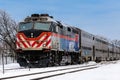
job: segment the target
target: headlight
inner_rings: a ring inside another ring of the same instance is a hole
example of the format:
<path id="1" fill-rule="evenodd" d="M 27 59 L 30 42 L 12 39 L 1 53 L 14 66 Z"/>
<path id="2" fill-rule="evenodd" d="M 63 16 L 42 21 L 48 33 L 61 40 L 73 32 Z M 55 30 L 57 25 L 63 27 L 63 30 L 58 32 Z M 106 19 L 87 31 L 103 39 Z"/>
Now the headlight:
<path id="1" fill-rule="evenodd" d="M 46 47 L 46 44 L 43 44 L 43 47 Z"/>

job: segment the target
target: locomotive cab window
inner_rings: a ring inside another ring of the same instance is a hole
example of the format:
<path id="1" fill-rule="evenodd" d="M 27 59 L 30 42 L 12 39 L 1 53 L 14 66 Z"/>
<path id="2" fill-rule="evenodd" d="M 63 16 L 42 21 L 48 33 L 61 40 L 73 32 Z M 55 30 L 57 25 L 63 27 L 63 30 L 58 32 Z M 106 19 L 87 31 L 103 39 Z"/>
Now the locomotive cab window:
<path id="1" fill-rule="evenodd" d="M 50 29 L 50 25 L 52 24 L 48 23 L 38 23 L 40 22 L 34 24 L 34 29 L 41 30 L 45 30 L 49 31 Z"/>
<path id="2" fill-rule="evenodd" d="M 32 23 L 34 22 L 31 22 L 27 23 L 20 23 L 19 26 L 19 31 L 29 30 L 32 29 L 41 30 L 50 31 L 50 27 L 51 23 L 42 23 L 38 22 Z"/>
<path id="3" fill-rule="evenodd" d="M 67 27 L 67 30 L 66 35 L 70 37 L 72 36 L 72 29 L 69 27 Z"/>
<path id="4" fill-rule="evenodd" d="M 19 31 L 21 31 L 28 30 L 33 28 L 33 23 L 29 23 L 31 22 L 27 23 L 20 23 L 19 26 Z"/>

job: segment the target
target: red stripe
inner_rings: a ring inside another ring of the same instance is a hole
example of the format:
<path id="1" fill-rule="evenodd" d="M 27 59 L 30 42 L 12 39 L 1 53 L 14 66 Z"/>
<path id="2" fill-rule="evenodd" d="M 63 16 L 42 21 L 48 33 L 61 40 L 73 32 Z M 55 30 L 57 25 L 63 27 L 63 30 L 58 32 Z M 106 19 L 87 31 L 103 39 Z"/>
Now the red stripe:
<path id="1" fill-rule="evenodd" d="M 32 47 L 36 44 L 38 43 L 35 41 L 34 41 L 32 45 Z"/>
<path id="2" fill-rule="evenodd" d="M 52 35 L 56 37 L 63 38 L 67 40 L 70 40 L 75 41 L 75 38 L 73 38 L 66 36 L 59 34 L 53 33 Z"/>
<path id="3" fill-rule="evenodd" d="M 16 45 L 20 48 L 21 47 L 19 42 L 16 42 Z"/>
<path id="4" fill-rule="evenodd" d="M 22 43 L 25 48 L 27 48 L 27 46 L 22 40 L 20 37 L 20 35 L 18 35 L 18 38 L 21 43 Z"/>
<path id="5" fill-rule="evenodd" d="M 25 40 L 26 42 L 27 43 L 28 43 L 29 46 L 31 46 L 29 41 L 24 38 L 26 37 L 22 36 Z M 27 46 L 28 45 L 26 45 L 26 46 Z"/>
<path id="6" fill-rule="evenodd" d="M 40 47 L 41 45 L 49 36 L 47 36 L 43 39 L 44 40 L 40 42 L 37 47 Z"/>
<path id="7" fill-rule="evenodd" d="M 29 41 L 28 40 L 27 42 L 30 47 L 31 45 Z"/>
<path id="8" fill-rule="evenodd" d="M 46 46 L 48 46 L 51 42 L 51 38 L 48 42 L 47 40 Z"/>

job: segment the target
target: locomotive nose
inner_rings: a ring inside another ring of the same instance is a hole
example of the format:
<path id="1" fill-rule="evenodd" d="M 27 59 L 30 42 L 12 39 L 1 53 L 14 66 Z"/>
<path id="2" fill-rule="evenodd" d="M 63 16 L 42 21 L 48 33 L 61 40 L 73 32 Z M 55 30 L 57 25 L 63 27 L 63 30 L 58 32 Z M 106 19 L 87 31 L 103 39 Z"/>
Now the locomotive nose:
<path id="1" fill-rule="evenodd" d="M 17 43 L 17 49 L 18 49 L 21 48 L 19 49 L 30 50 L 42 50 L 44 48 L 50 48 L 51 44 L 51 32 L 43 32 L 39 33 L 39 35 L 38 36 L 34 35 L 36 34 L 31 31 L 31 33 L 29 33 L 26 37 L 26 34 L 21 33 L 17 34 L 17 40 L 16 45 Z"/>

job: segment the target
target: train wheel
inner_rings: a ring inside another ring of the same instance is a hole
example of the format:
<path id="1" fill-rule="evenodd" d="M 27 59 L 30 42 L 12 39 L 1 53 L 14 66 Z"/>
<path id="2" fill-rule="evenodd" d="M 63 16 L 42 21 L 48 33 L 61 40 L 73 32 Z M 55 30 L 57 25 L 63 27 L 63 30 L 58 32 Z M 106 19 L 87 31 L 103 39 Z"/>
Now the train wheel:
<path id="1" fill-rule="evenodd" d="M 48 53 L 48 59 L 47 66 L 49 67 L 54 66 L 54 56 L 52 52 Z"/>
<path id="2" fill-rule="evenodd" d="M 18 58 L 17 61 L 21 67 L 27 67 L 28 65 L 27 61 L 23 58 Z"/>

